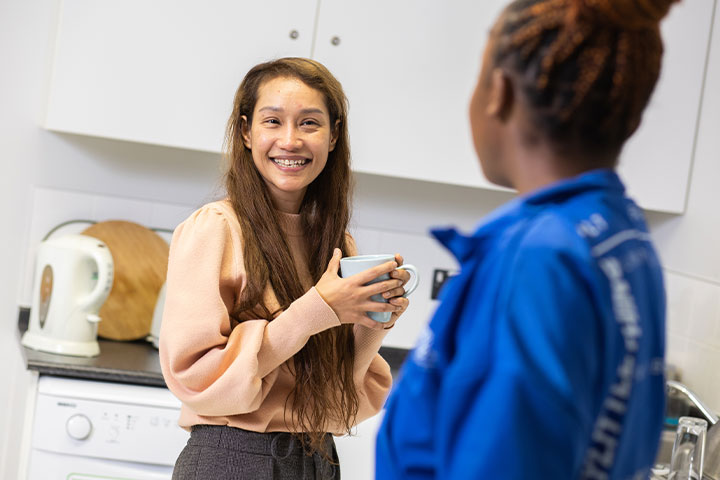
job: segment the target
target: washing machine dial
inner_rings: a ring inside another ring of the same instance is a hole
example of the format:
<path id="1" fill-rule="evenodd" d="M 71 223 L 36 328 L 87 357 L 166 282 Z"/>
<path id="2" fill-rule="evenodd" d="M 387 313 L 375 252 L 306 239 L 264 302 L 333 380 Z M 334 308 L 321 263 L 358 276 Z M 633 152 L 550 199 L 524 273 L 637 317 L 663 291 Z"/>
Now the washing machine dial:
<path id="1" fill-rule="evenodd" d="M 66 425 L 67 434 L 72 438 L 76 440 L 86 440 L 92 431 L 92 423 L 86 415 L 80 414 L 75 414 L 68 418 Z"/>

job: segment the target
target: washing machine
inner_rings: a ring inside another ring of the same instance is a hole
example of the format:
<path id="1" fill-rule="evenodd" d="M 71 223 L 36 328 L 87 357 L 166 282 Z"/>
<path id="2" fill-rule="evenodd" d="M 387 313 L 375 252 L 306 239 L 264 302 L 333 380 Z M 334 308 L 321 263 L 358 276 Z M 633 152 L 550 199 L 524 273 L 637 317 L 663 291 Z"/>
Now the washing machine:
<path id="1" fill-rule="evenodd" d="M 42 376 L 39 378 L 28 464 L 28 480 L 170 480 L 174 463 L 190 435 L 177 425 L 180 403 L 168 390 L 163 388 Z"/>

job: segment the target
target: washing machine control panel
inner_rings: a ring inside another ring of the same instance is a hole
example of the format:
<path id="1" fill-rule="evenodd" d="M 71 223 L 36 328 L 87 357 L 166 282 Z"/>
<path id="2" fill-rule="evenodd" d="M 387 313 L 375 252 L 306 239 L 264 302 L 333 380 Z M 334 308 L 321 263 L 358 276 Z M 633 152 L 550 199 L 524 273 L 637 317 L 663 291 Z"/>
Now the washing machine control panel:
<path id="1" fill-rule="evenodd" d="M 62 397 L 53 395 L 39 394 L 37 398 L 32 448 L 51 450 L 60 453 L 125 461 L 141 462 L 160 465 L 173 465 L 190 435 L 178 426 L 179 409 L 155 406 L 109 402 L 94 400 Z"/>

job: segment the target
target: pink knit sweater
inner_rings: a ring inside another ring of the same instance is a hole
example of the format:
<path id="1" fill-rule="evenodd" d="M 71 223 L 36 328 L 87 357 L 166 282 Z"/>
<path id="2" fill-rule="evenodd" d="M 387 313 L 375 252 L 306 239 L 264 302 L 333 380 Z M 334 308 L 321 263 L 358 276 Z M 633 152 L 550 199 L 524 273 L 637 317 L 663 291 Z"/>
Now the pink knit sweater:
<path id="1" fill-rule="evenodd" d="M 292 412 L 285 412 L 286 399 L 294 384 L 294 377 L 287 365 L 312 335 L 340 324 L 337 316 L 316 291 L 308 270 L 303 247 L 304 242 L 299 215 L 283 214 L 283 226 L 301 281 L 307 292 L 271 322 L 261 319 L 245 321 L 239 324 L 231 320 L 229 314 L 246 282 L 240 225 L 230 203 L 226 200 L 208 204 L 194 213 L 175 230 L 170 249 L 166 297 L 160 337 L 160 361 L 165 380 L 169 388 L 182 402 L 179 424 L 185 428 L 198 424 L 228 425 L 258 432 L 289 431 Z M 390 367 L 377 353 L 386 330 L 370 330 L 357 324 L 354 329 L 356 346 L 355 378 L 359 399 L 358 423 L 377 413 L 382 407 L 391 385 Z M 264 296 L 271 311 L 278 305 L 269 286 Z M 329 425 L 328 432 L 343 434 L 340 425 Z"/>

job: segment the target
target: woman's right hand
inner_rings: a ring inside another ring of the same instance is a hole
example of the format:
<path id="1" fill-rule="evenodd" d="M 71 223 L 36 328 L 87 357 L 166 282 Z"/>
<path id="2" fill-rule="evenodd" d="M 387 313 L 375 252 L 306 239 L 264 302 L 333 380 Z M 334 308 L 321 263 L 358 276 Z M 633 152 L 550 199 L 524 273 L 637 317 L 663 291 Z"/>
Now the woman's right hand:
<path id="1" fill-rule="evenodd" d="M 360 324 L 372 329 L 382 329 L 384 324 L 372 320 L 365 313 L 369 311 L 380 312 L 394 312 L 402 308 L 389 303 L 374 302 L 370 297 L 376 294 L 381 294 L 399 287 L 403 284 L 402 280 L 390 279 L 366 286 L 366 284 L 383 274 L 388 274 L 398 267 L 397 262 L 391 261 L 371 268 L 347 278 L 343 278 L 338 275 L 342 255 L 341 250 L 336 248 L 326 271 L 314 287 L 325 301 L 335 312 L 341 323 L 353 323 Z"/>

